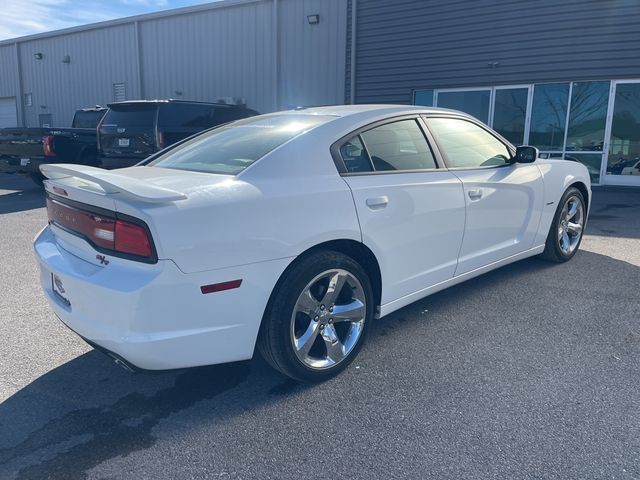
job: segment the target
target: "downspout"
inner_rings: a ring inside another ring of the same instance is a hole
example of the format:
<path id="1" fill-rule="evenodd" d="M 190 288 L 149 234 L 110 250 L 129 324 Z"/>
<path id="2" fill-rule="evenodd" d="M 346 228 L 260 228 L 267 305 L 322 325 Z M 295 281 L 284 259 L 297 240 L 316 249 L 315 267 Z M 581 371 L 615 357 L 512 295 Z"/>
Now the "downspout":
<path id="1" fill-rule="evenodd" d="M 20 47 L 18 42 L 15 42 L 14 45 L 15 49 L 16 63 L 16 72 L 18 88 L 18 94 L 16 100 L 16 107 L 18 110 L 18 104 L 20 109 L 15 112 L 20 114 L 20 121 L 17 123 L 20 123 L 22 127 L 27 127 L 26 122 L 24 101 L 23 82 L 21 63 L 20 56 Z"/>
<path id="2" fill-rule="evenodd" d="M 278 0 L 273 0 L 272 29 L 273 58 L 274 66 L 273 64 L 274 71 L 273 75 L 274 87 L 274 95 L 275 111 L 280 110 L 280 78 L 281 74 L 280 69 L 280 59 L 279 30 L 278 32 L 279 24 L 279 7 Z"/>
<path id="3" fill-rule="evenodd" d="M 356 76 L 356 29 L 357 23 L 356 19 L 357 15 L 357 0 L 352 0 L 351 25 L 351 35 L 350 68 L 350 103 L 355 105 L 355 96 L 356 84 L 355 80 Z"/>
<path id="4" fill-rule="evenodd" d="M 135 44 L 136 54 L 136 59 L 138 71 L 138 94 L 140 99 L 145 99 L 144 91 L 143 72 L 141 44 L 140 38 L 140 34 L 139 21 L 135 21 L 134 24 Z"/>

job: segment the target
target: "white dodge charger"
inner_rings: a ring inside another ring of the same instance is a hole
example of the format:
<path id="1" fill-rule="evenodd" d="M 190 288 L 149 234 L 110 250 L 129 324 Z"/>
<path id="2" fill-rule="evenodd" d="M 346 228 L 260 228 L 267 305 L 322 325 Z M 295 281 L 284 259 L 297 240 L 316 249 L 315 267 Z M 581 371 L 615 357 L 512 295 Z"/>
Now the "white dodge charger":
<path id="1" fill-rule="evenodd" d="M 538 159 L 535 147 L 514 147 L 495 132 L 468 115 L 441 109 L 383 105 L 359 105 L 299 109 L 244 119 L 201 133 L 155 155 L 139 166 L 113 171 L 77 165 L 43 164 L 49 222 L 34 241 L 43 290 L 57 316 L 72 330 L 127 368 L 170 369 L 250 359 L 257 347 L 269 364 L 297 380 L 319 380 L 343 370 L 359 352 L 371 322 L 428 295 L 514 261 L 536 255 L 559 262 L 571 259 L 580 245 L 591 196 L 589 174 L 583 165 L 570 161 Z"/>

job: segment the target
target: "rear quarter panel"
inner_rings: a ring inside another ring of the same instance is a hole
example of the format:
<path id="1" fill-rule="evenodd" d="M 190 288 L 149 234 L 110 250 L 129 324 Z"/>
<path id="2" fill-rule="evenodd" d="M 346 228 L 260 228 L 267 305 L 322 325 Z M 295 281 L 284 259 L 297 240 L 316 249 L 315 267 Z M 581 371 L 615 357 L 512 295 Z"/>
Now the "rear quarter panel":
<path id="1" fill-rule="evenodd" d="M 116 208 L 120 211 L 140 218 L 148 224 L 152 232 L 160 258 L 172 259 L 184 273 L 192 273 L 285 258 L 293 258 L 309 248 L 329 240 L 342 239 L 362 240 L 351 192 L 336 170 L 328 148 L 310 151 L 306 142 L 291 142 L 270 153 L 243 174 L 211 187 L 194 188 L 188 194 L 188 200 L 160 205 L 143 205 L 127 201 L 118 201 Z"/>
<path id="2" fill-rule="evenodd" d="M 544 209 L 541 218 L 537 236 L 534 245 L 539 246 L 545 243 L 551 224 L 560 200 L 565 191 L 572 185 L 576 183 L 582 183 L 586 188 L 589 194 L 588 202 L 590 203 L 591 197 L 591 183 L 589 174 L 587 168 L 580 163 L 571 161 L 561 160 L 538 160 L 536 163 L 543 177 L 544 185 Z"/>

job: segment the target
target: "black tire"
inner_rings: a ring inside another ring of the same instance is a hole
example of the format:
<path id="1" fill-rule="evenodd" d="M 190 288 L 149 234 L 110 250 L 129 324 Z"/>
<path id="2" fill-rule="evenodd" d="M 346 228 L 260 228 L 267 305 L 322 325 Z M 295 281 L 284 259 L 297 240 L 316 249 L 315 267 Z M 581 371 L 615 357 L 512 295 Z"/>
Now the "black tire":
<path id="1" fill-rule="evenodd" d="M 43 182 L 46 178 L 43 174 L 38 171 L 39 172 L 33 172 L 29 173 L 29 176 L 35 184 L 36 183 L 39 187 L 43 187 Z"/>
<path id="2" fill-rule="evenodd" d="M 321 381 L 335 375 L 345 369 L 357 355 L 364 342 L 368 328 L 373 318 L 375 308 L 373 291 L 367 274 L 360 264 L 350 257 L 336 251 L 318 251 L 298 260 L 283 275 L 271 296 L 263 318 L 257 341 L 257 347 L 263 357 L 273 368 L 298 381 L 311 382 Z M 295 352 L 291 334 L 294 310 L 300 295 L 316 277 L 332 269 L 344 270 L 356 278 L 361 285 L 365 300 L 365 309 L 364 324 L 357 341 L 348 354 L 337 364 L 320 369 L 312 368 L 299 359 Z"/>
<path id="3" fill-rule="evenodd" d="M 545 260 L 560 263 L 570 260 L 578 250 L 583 236 L 583 230 L 579 235 L 576 246 L 568 253 L 564 252 L 561 246 L 558 232 L 561 227 L 563 209 L 568 200 L 572 197 L 579 199 L 584 217 L 586 221 L 586 204 L 582 193 L 576 187 L 570 187 L 565 191 L 558 204 L 546 241 L 545 248 L 540 257 Z"/>

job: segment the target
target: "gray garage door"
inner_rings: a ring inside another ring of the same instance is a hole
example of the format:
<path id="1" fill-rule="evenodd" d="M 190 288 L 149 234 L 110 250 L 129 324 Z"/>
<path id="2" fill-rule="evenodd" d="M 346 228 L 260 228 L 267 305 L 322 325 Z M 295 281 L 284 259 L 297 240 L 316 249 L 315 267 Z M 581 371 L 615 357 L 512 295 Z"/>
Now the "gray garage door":
<path id="1" fill-rule="evenodd" d="M 16 101 L 15 97 L 8 97 L 4 98 L 0 98 L 0 128 L 4 128 L 17 127 L 17 118 Z"/>

